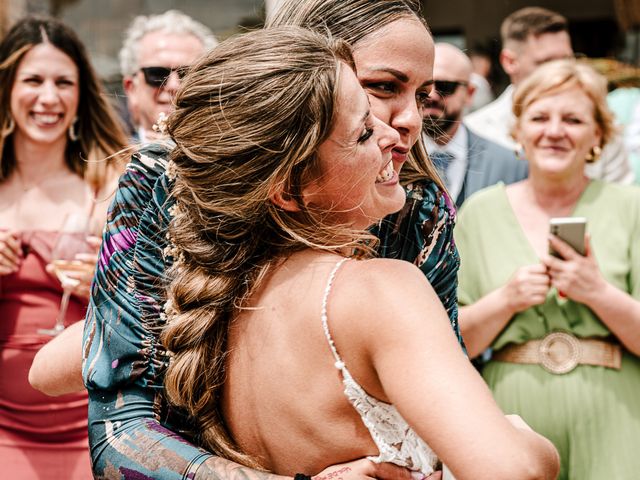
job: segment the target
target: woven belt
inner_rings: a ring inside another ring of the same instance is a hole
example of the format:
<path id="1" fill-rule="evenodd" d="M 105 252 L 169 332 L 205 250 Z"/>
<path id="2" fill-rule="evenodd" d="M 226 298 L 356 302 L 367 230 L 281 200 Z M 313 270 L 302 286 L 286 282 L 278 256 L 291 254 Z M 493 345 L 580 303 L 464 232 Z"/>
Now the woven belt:
<path id="1" fill-rule="evenodd" d="M 552 332 L 542 339 L 529 341 L 519 345 L 509 345 L 494 353 L 492 358 L 498 361 L 525 364 L 539 364 L 548 371 L 555 374 L 562 374 L 570 372 L 580 364 L 602 366 L 620 370 L 622 350 L 619 344 L 604 340 L 591 338 L 579 338 L 570 333 L 564 332 Z"/>

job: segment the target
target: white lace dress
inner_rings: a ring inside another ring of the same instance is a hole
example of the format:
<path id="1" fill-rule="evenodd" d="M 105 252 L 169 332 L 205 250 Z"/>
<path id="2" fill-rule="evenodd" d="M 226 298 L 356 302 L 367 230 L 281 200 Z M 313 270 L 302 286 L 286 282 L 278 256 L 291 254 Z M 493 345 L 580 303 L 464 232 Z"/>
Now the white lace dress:
<path id="1" fill-rule="evenodd" d="M 346 258 L 339 261 L 334 268 L 328 280 L 323 299 L 321 319 L 325 335 L 335 359 L 335 366 L 342 374 L 345 395 L 361 417 L 371 436 L 379 450 L 379 456 L 368 458 L 376 463 L 389 462 L 428 475 L 434 472 L 438 458 L 428 445 L 412 430 L 393 405 L 379 400 L 367 394 L 363 388 L 354 380 L 337 351 L 328 327 L 327 304 L 334 278 L 338 270 L 347 259 Z"/>

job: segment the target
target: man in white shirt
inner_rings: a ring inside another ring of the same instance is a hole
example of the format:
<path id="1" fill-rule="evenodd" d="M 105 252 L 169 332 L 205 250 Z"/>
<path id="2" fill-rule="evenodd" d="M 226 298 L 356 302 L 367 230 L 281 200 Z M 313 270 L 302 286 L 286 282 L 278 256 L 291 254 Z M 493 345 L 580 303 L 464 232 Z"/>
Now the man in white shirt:
<path id="1" fill-rule="evenodd" d="M 515 120 L 512 110 L 512 99 L 514 88 L 540 65 L 551 60 L 574 57 L 568 30 L 568 24 L 566 18 L 555 12 L 537 7 L 526 7 L 511 14 L 502 22 L 501 35 L 503 46 L 500 56 L 500 63 L 512 82 L 510 86 L 492 103 L 468 115 L 465 119 L 465 124 L 478 134 L 511 149 L 515 149 L 516 145 L 511 133 Z M 624 183 L 632 183 L 634 176 L 621 138 L 618 134 L 606 145 L 598 162 L 587 164 L 585 172 L 589 177 Z"/>
<path id="2" fill-rule="evenodd" d="M 186 69 L 202 55 L 218 43 L 208 28 L 178 10 L 170 10 L 159 15 L 139 16 L 134 19 L 128 29 L 119 56 L 124 90 L 127 97 L 127 107 L 135 129 L 134 140 L 144 142 L 159 136 L 152 128 L 161 113 L 168 115 L 172 109 L 172 103 Z"/>
<path id="3" fill-rule="evenodd" d="M 423 138 L 430 156 L 441 175 L 451 195 L 459 206 L 475 191 L 501 181 L 508 184 L 526 178 L 528 170 L 526 162 L 516 159 L 514 152 L 469 131 L 462 123 L 463 112 L 471 104 L 475 88 L 470 82 L 472 66 L 469 58 L 455 46 L 438 42 L 435 46 L 434 77 L 434 88 L 423 110 L 424 119 Z"/>

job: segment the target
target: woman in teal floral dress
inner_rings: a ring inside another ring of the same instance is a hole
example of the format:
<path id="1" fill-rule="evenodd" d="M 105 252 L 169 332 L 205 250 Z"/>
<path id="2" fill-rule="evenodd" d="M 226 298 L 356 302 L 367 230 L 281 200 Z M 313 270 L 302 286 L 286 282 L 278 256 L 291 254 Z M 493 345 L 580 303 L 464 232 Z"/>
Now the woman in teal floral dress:
<path id="1" fill-rule="evenodd" d="M 217 478 L 235 473 L 245 476 L 259 474 L 218 458 L 186 441 L 190 429 L 183 416 L 169 409 L 163 396 L 163 377 L 169 359 L 157 336 L 164 323 L 162 312 L 165 299 L 163 276 L 169 260 L 166 256 L 169 197 L 168 179 L 163 175 L 171 144 L 147 146 L 135 154 L 120 183 L 109 217 L 93 291 L 92 303 L 85 330 L 84 375 L 90 398 L 90 435 L 94 473 L 98 478 Z M 420 101 L 428 95 L 432 79 L 431 71 L 432 51 L 424 61 L 398 54 L 383 54 L 393 43 L 407 40 L 385 37 L 384 26 L 397 21 L 419 26 L 427 45 L 432 41 L 419 15 L 419 2 L 393 1 L 331 0 L 286 1 L 274 23 L 287 21 L 287 8 L 291 23 L 301 22 L 309 28 L 331 28 L 334 36 L 345 39 L 355 46 L 355 59 L 360 72 L 368 50 L 395 72 L 405 70 L 406 82 L 388 73 L 375 72 L 376 77 L 360 78 L 371 100 L 373 113 L 398 130 L 407 148 L 396 152 L 398 167 L 408 159 L 403 169 L 404 180 L 409 183 L 406 206 L 401 212 L 384 220 L 377 228 L 381 256 L 407 259 L 420 267 L 434 287 L 447 311 L 460 341 L 457 320 L 456 278 L 459 261 L 452 235 L 456 212 L 418 142 L 421 126 Z M 294 14 L 306 6 L 302 21 Z M 357 47 L 364 37 L 369 40 L 361 50 Z M 375 31 L 375 42 L 366 38 Z"/>

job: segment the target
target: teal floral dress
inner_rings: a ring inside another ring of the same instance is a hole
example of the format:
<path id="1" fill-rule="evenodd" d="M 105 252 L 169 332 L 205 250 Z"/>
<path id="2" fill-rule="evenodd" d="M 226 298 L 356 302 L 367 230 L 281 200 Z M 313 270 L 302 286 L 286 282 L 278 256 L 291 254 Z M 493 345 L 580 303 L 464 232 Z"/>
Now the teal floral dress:
<path id="1" fill-rule="evenodd" d="M 170 359 L 158 339 L 164 322 L 165 283 L 164 272 L 171 261 L 167 248 L 171 183 L 165 173 L 171 143 L 148 145 L 135 154 L 122 177 L 109 213 L 85 326 L 83 373 L 89 396 L 89 440 L 95 478 L 126 480 L 210 479 L 207 469 L 198 469 L 212 454 L 198 447 L 198 438 L 190 435 L 192 429 L 185 415 L 169 407 L 163 395 L 163 377 Z M 459 259 L 453 239 L 455 210 L 449 198 L 432 181 L 409 188 L 407 204 L 403 211 L 381 222 L 374 231 L 381 239 L 380 256 L 410 260 L 421 268 L 438 294 L 450 317 L 454 331 L 462 345 L 457 322 L 457 274 Z"/>

